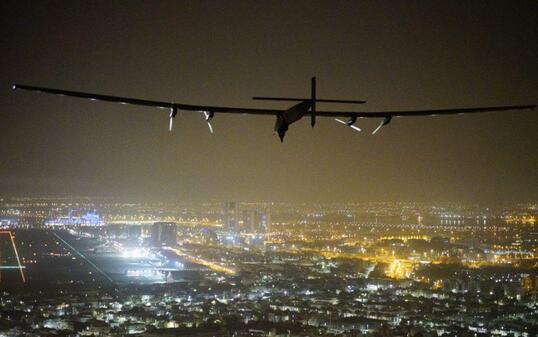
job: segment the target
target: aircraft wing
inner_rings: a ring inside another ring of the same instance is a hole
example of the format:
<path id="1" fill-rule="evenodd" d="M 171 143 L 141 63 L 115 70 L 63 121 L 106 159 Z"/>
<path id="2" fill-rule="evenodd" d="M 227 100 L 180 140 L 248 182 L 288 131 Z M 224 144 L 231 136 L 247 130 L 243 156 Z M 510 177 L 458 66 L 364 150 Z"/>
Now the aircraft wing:
<path id="1" fill-rule="evenodd" d="M 334 118 L 336 121 L 356 130 L 357 131 L 361 131 L 361 129 L 353 125 L 356 122 L 357 118 L 384 118 L 378 126 L 378 127 L 373 130 L 372 134 L 376 134 L 382 127 L 390 123 L 393 117 L 416 117 L 463 114 L 512 110 L 534 109 L 536 105 L 513 105 L 509 106 L 476 107 L 472 108 L 456 108 L 444 109 L 422 110 L 392 111 L 364 112 L 328 112 L 318 111 L 315 115 L 327 117 L 348 117 L 349 121 L 343 121 L 337 118 Z"/>
<path id="2" fill-rule="evenodd" d="M 166 109 L 174 109 L 189 111 L 221 113 L 257 114 L 258 115 L 277 115 L 283 110 L 267 109 L 244 108 L 230 107 L 223 107 L 185 104 L 172 102 L 158 101 L 124 97 L 97 94 L 40 87 L 16 84 L 12 86 L 14 90 L 25 90 L 50 94 L 88 99 L 94 101 L 99 101 L 114 102 L 122 104 L 126 104 L 159 108 Z"/>
<path id="3" fill-rule="evenodd" d="M 272 109 L 246 108 L 214 106 L 195 105 L 171 102 L 148 100 L 133 98 L 97 94 L 48 88 L 24 85 L 14 84 L 13 89 L 25 90 L 44 93 L 81 98 L 92 100 L 112 102 L 135 105 L 169 109 L 175 108 L 181 110 L 189 111 L 221 113 L 253 114 L 260 115 L 278 115 L 286 110 Z M 441 109 L 433 110 L 386 111 L 372 112 L 320 111 L 316 111 L 316 116 L 331 117 L 370 118 L 400 117 L 423 116 L 430 116 L 474 113 L 510 110 L 535 109 L 536 105 L 513 105 L 511 106 L 503 106 L 464 108 Z"/>
<path id="4" fill-rule="evenodd" d="M 469 108 L 457 108 L 443 109 L 421 110 L 393 111 L 362 112 L 341 112 L 317 111 L 315 115 L 327 117 L 374 118 L 383 118 L 388 116 L 397 117 L 407 117 L 430 116 L 476 113 L 512 110 L 534 109 L 537 105 L 512 105 L 508 106 L 477 107 Z"/>
<path id="5" fill-rule="evenodd" d="M 511 110 L 534 109 L 536 105 L 519 105 L 501 106 L 428 110 L 362 112 L 342 111 L 315 111 L 316 102 L 347 103 L 366 103 L 362 101 L 349 101 L 326 99 L 317 100 L 315 94 L 315 78 L 312 78 L 312 97 L 308 99 L 263 97 L 255 97 L 255 99 L 283 100 L 292 101 L 301 100 L 301 102 L 286 110 L 213 106 L 195 105 L 174 102 L 158 101 L 90 93 L 15 84 L 12 88 L 23 90 L 102 101 L 151 107 L 169 110 L 169 130 L 172 131 L 174 118 L 179 110 L 203 113 L 209 129 L 213 134 L 213 128 L 210 122 L 215 113 L 250 114 L 259 115 L 271 115 L 277 117 L 275 128 L 282 142 L 289 125 L 300 119 L 310 110 L 311 118 L 311 125 L 314 126 L 316 116 L 327 117 L 332 117 L 338 122 L 358 131 L 362 130 L 354 124 L 358 118 L 383 118 L 379 126 L 371 133 L 376 134 L 384 126 L 390 123 L 393 117 L 429 116 L 486 112 Z M 348 117 L 348 122 L 335 117 Z"/>

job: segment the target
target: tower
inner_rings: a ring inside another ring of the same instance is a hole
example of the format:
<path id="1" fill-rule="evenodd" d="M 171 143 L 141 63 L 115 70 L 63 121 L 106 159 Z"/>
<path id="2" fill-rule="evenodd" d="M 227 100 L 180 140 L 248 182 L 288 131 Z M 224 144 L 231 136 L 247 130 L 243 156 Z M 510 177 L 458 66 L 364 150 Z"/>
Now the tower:
<path id="1" fill-rule="evenodd" d="M 236 202 L 226 202 L 224 206 L 224 226 L 226 230 L 231 231 L 239 231 L 238 224 Z"/>

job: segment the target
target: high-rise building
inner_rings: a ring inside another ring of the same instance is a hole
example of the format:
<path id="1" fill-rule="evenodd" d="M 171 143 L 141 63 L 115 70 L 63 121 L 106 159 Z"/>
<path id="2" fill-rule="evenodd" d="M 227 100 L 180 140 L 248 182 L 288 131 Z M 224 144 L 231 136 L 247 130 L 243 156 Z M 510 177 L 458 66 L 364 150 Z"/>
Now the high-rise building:
<path id="1" fill-rule="evenodd" d="M 271 217 L 268 209 L 260 214 L 260 229 L 261 233 L 265 233 L 270 232 L 271 228 Z"/>
<path id="2" fill-rule="evenodd" d="M 169 246 L 173 246 L 177 244 L 177 225 L 172 222 L 157 222 L 152 225 L 151 240 L 151 246 L 156 247 Z"/>
<path id="3" fill-rule="evenodd" d="M 243 227 L 242 229 L 246 232 L 256 234 L 262 234 L 267 232 L 269 226 L 270 218 L 267 212 L 263 212 L 258 210 L 245 210 L 242 212 L 243 218 L 242 216 Z"/>
<path id="4" fill-rule="evenodd" d="M 237 206 L 236 202 L 226 202 L 224 206 L 224 226 L 226 230 L 232 231 L 236 231 L 238 232 L 240 230 L 238 225 L 237 212 Z"/>
<path id="5" fill-rule="evenodd" d="M 243 210 L 242 213 L 242 231 L 250 233 L 254 231 L 256 220 L 256 215 L 254 210 Z"/>

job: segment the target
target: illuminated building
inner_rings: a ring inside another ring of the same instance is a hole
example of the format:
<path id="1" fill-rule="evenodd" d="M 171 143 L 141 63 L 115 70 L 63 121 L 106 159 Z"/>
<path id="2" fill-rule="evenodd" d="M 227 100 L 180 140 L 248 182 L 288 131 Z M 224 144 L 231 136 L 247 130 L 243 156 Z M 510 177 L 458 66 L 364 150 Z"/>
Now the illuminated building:
<path id="1" fill-rule="evenodd" d="M 152 227 L 151 236 L 151 246 L 155 247 L 170 246 L 175 246 L 177 243 L 177 227 L 175 223 L 169 222 L 155 222 Z"/>
<path id="2" fill-rule="evenodd" d="M 526 275 L 526 276 L 522 278 L 521 284 L 524 292 L 526 293 L 524 294 L 531 296 L 535 296 L 537 292 L 538 288 L 538 276 L 536 276 Z"/>
<path id="3" fill-rule="evenodd" d="M 227 230 L 232 231 L 239 231 L 239 225 L 237 217 L 237 206 L 236 202 L 226 202 L 224 206 L 224 225 Z"/>
<path id="4" fill-rule="evenodd" d="M 266 233 L 268 229 L 270 217 L 267 213 L 256 210 L 244 210 L 242 213 L 242 221 L 243 225 L 242 230 L 249 233 L 259 234 Z"/>
<path id="5" fill-rule="evenodd" d="M 70 226 L 74 225 L 85 226 L 102 226 L 104 223 L 98 213 L 94 211 L 89 211 L 79 216 L 73 215 L 73 211 L 70 209 L 67 216 L 59 216 L 51 217 L 43 222 L 45 226 Z"/>
<path id="6" fill-rule="evenodd" d="M 430 241 L 431 244 L 435 247 L 440 249 L 442 248 L 446 248 L 450 243 L 450 242 L 449 238 L 443 237 L 432 237 Z"/>

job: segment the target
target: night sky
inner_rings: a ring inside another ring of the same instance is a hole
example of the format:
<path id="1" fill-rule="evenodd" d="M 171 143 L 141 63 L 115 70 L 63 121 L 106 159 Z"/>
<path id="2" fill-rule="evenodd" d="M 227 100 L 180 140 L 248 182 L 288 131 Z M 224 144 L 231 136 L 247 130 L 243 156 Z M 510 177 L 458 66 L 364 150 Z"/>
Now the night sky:
<path id="1" fill-rule="evenodd" d="M 432 201 L 505 202 L 538 200 L 538 110 L 441 117 L 397 118 L 373 137 L 370 133 L 380 121 L 358 120 L 363 133 L 355 132 L 328 118 L 320 118 L 312 131 L 307 118 L 291 125 L 283 145 L 273 133 L 274 117 L 234 115 L 215 115 L 215 135 L 210 134 L 200 113 L 179 112 L 173 133 L 168 133 L 168 111 L 10 90 L 13 83 L 195 104 L 279 108 L 289 107 L 288 103 L 251 101 L 253 95 L 308 97 L 310 76 L 318 76 L 318 97 L 368 100 L 365 106 L 335 106 L 319 105 L 317 109 L 383 110 L 538 104 L 538 1 L 432 1 L 319 1 L 232 1 L 0 1 L 0 196 L 108 196 L 140 200 L 201 201 Z"/>

